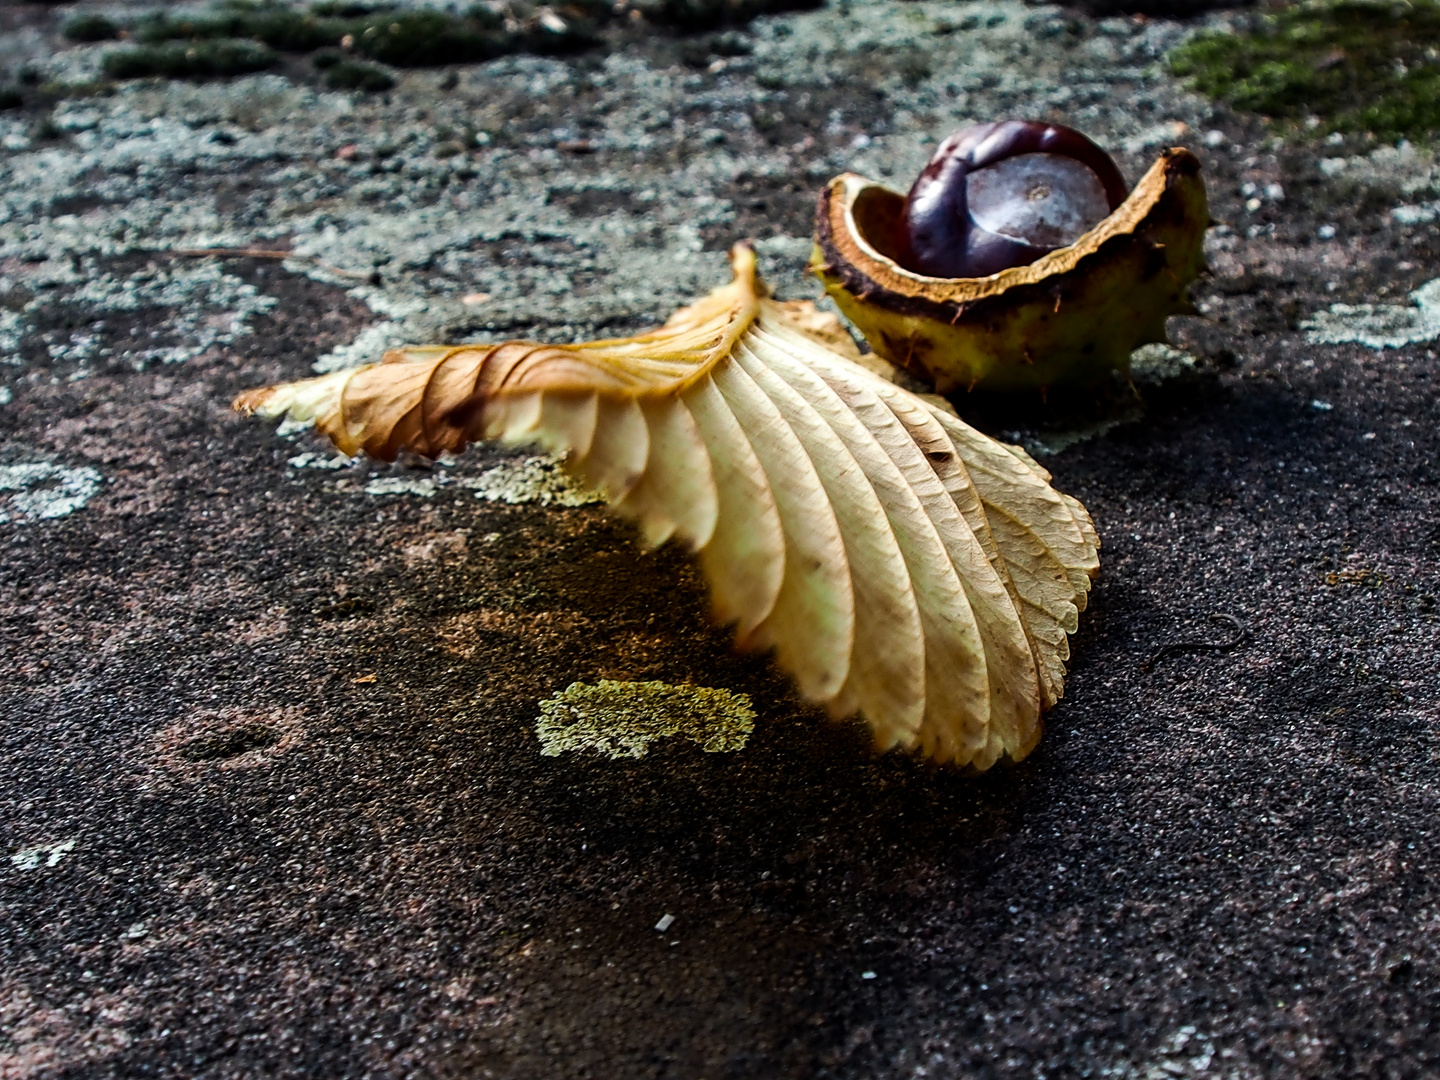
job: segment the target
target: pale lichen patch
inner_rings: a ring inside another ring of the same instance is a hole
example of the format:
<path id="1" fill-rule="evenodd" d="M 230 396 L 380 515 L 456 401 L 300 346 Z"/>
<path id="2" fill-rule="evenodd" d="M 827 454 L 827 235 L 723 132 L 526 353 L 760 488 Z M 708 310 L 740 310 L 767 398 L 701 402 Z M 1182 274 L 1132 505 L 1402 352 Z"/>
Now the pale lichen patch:
<path id="1" fill-rule="evenodd" d="M 29 871 L 44 867 L 52 868 L 57 866 L 76 845 L 76 839 L 69 839 L 59 842 L 42 844 L 19 850 L 11 855 L 11 863 L 18 870 Z"/>
<path id="2" fill-rule="evenodd" d="M 19 312 L 0 309 L 0 363 L 12 366 L 23 366 L 23 360 L 20 354 L 21 342 L 26 331 L 25 321 Z"/>
<path id="3" fill-rule="evenodd" d="M 671 685 L 660 681 L 628 682 L 602 680 L 593 685 L 577 682 L 540 703 L 541 713 L 536 728 L 544 756 L 556 756 L 568 750 L 592 750 L 614 759 L 644 757 L 652 740 L 680 734 L 699 744 L 707 752 L 731 752 L 743 749 L 753 729 L 755 713 L 748 695 L 717 688 Z"/>
<path id="4" fill-rule="evenodd" d="M 48 463 L 26 463 L 0 467 L 0 492 L 11 492 L 7 501 L 0 504 L 0 523 L 5 523 L 16 517 L 20 519 L 51 519 L 63 517 L 83 507 L 99 488 L 103 478 L 97 470 L 87 467 L 72 468 Z"/>
<path id="5" fill-rule="evenodd" d="M 538 456 L 489 468 L 477 476 L 453 476 L 444 471 L 453 464 L 453 459 L 441 458 L 437 464 L 443 467 L 422 477 L 400 476 L 382 476 L 371 479 L 363 490 L 372 496 L 409 495 L 430 498 L 442 488 L 453 485 L 473 490 L 477 499 L 514 505 L 537 503 L 544 506 L 574 507 L 604 502 L 602 495 L 578 486 L 562 469 L 558 460 L 549 457 Z M 352 462 L 342 455 L 332 459 L 322 454 L 305 454 L 289 460 L 292 466 L 309 468 L 338 469 Z"/>
<path id="6" fill-rule="evenodd" d="M 1374 349 L 1396 348 L 1440 338 L 1440 279 L 1434 279 L 1410 294 L 1411 306 L 1379 304 L 1332 304 L 1327 312 L 1320 312 L 1300 325 L 1310 343 L 1321 344 L 1358 343 Z"/>
<path id="7" fill-rule="evenodd" d="M 603 502 L 604 496 L 576 485 L 553 458 L 537 456 L 492 468 L 472 479 L 462 479 L 460 483 L 473 489 L 477 498 L 487 501 L 514 504 L 536 503 L 569 507 L 588 505 Z"/>
<path id="8" fill-rule="evenodd" d="M 427 498 L 433 496 L 437 490 L 437 480 L 429 477 L 418 478 L 396 477 L 379 477 L 369 482 L 364 489 L 367 494 L 374 496 L 399 495 L 406 494 Z"/>
<path id="9" fill-rule="evenodd" d="M 57 307 L 85 311 L 88 317 L 75 327 L 43 333 L 40 338 L 51 361 L 79 365 L 82 372 L 92 363 L 122 360 L 138 371 L 153 363 L 174 364 L 194 359 L 217 347 L 227 347 L 254 333 L 251 320 L 274 309 L 279 301 L 223 269 L 217 261 L 154 263 L 129 272 L 106 272 L 94 258 L 79 259 L 80 273 L 70 268 L 32 270 L 11 284 L 37 293 L 20 311 L 0 314 L 0 364 L 21 365 L 20 345 L 26 335 L 40 332 L 42 317 Z M 142 313 L 146 333 L 116 336 L 102 317 L 124 313 Z"/>
<path id="10" fill-rule="evenodd" d="M 1194 373 L 1197 367 L 1197 357 L 1166 343 L 1150 343 L 1133 350 L 1130 359 L 1131 380 L 1138 385 L 1158 386 Z"/>

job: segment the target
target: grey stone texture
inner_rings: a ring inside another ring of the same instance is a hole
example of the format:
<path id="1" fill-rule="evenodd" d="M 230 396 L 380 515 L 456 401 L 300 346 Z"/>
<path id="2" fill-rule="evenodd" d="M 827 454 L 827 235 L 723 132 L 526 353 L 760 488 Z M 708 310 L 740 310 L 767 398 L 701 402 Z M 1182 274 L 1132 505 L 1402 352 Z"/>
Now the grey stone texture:
<path id="1" fill-rule="evenodd" d="M 1216 109 L 1171 82 L 1161 60 L 1197 23 L 1088 17 L 1045 5 L 854 0 L 752 23 L 746 56 L 628 22 L 584 54 L 407 72 L 385 96 L 322 92 L 304 68 L 211 83 L 92 85 L 105 45 L 68 46 L 57 29 L 74 7 L 11 5 L 0 11 L 0 66 L 33 71 L 40 89 L 0 116 L 0 1046 L 2 1077 L 668 1077 L 1420 1077 L 1440 1073 L 1440 719 L 1436 706 L 1439 512 L 1432 314 L 1406 298 L 1439 274 L 1435 163 L 1426 147 L 1324 144 Z M 736 655 L 682 552 L 652 552 L 523 452 L 481 447 L 447 462 L 345 463 L 304 433 L 243 420 L 227 408 L 239 389 L 372 359 L 401 341 L 583 338 L 634 332 L 723 279 L 728 245 L 752 237 L 781 296 L 817 295 L 804 271 L 815 191 L 843 168 L 906 185 L 943 135 L 964 123 L 1014 115 L 1063 120 L 1112 148 L 1132 181 L 1165 144 L 1202 154 L 1216 219 L 1198 319 L 1180 320 L 1138 398 L 1079 418 L 1043 401 L 958 403 L 985 430 L 1026 441 L 1096 518 L 1103 570 L 1076 641 L 1069 689 L 1032 758 L 977 778 L 871 750 L 864 732 L 805 705 L 763 657 Z M 716 688 L 747 697 L 757 716 L 743 749 L 711 754 L 689 738 L 656 739 L 641 758 L 540 753 L 540 702 L 601 679 Z M 1227 640 L 1219 613 L 1247 627 L 1237 647 L 1151 657 L 1167 643 Z M 209 248 L 287 250 L 289 258 L 192 255 Z"/>

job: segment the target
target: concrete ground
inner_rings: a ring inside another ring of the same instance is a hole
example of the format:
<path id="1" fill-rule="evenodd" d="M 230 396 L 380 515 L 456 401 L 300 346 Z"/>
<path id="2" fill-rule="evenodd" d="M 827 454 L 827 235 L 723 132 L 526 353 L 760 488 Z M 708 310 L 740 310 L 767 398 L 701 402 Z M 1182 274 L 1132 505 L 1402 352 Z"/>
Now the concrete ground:
<path id="1" fill-rule="evenodd" d="M 1426 149 L 1318 142 L 1224 112 L 1174 86 L 1159 62 L 1196 24 L 1108 18 L 993 0 L 956 4 L 870 0 L 757 21 L 738 50 L 630 27 L 589 53 L 408 73 L 387 96 L 320 92 L 298 71 L 201 84 L 152 82 L 81 92 L 106 46 L 66 46 L 55 31 L 71 9 L 15 4 L 0 12 L 0 61 L 56 89 L 0 115 L 0 899 L 0 1077 L 1419 1077 L 1440 1074 L 1440 714 L 1435 706 L 1440 523 L 1435 391 L 1440 302 L 1407 295 L 1438 275 L 1437 177 Z M 806 707 L 763 657 L 740 656 L 707 620 L 699 577 L 679 552 L 641 553 L 630 533 L 517 454 L 481 448 L 448 465 L 343 463 L 311 439 L 230 414 L 238 389 L 372 358 L 390 342 L 530 336 L 556 341 L 637 330 L 724 277 L 727 245 L 753 236 L 782 296 L 816 294 L 803 272 L 815 190 L 845 167 L 904 185 L 949 129 L 1012 114 L 1065 119 L 1112 147 L 1132 180 L 1165 144 L 1202 154 L 1216 219 L 1198 318 L 1173 327 L 1186 357 L 1142 387 L 1145 403 L 1082 417 L 1036 402 L 960 404 L 982 428 L 1026 442 L 1093 515 L 1104 541 L 1101 576 L 1077 638 L 1068 691 L 1031 759 L 976 778 L 870 750 L 865 734 Z M 541 701 L 599 679 L 690 684 L 748 695 L 755 723 L 741 750 L 710 753 L 683 737 L 656 739 L 642 757 L 542 752 Z M 1154 655 L 1169 643 L 1231 640 L 1235 624 L 1246 630 L 1235 648 Z M 291 250 L 288 260 L 181 254 L 213 247 Z"/>

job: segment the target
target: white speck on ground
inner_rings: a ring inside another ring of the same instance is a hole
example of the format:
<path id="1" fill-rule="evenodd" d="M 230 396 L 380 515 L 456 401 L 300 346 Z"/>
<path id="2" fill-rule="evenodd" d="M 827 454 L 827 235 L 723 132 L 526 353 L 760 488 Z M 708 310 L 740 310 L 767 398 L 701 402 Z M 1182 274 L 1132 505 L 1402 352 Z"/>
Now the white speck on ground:
<path id="1" fill-rule="evenodd" d="M 12 854 L 11 861 L 16 868 L 22 871 L 30 871 L 42 867 L 56 867 L 68 853 L 76 847 L 76 839 L 68 839 L 60 842 L 38 845 L 23 849 Z"/>
<path id="2" fill-rule="evenodd" d="M 663 933 L 669 929 L 676 921 L 673 915 L 666 913 L 659 919 L 655 925 L 655 930 Z"/>
<path id="3" fill-rule="evenodd" d="M 13 394 L 10 388 L 6 386 L 0 386 L 0 405 L 9 405 L 13 400 Z"/>
<path id="4" fill-rule="evenodd" d="M 1411 306 L 1379 304 L 1336 304 L 1301 324 L 1308 341 L 1317 344 L 1359 343 L 1375 349 L 1398 348 L 1440 337 L 1440 279 L 1434 279 L 1410 294 Z"/>
<path id="5" fill-rule="evenodd" d="M 83 507 L 95 493 L 102 482 L 102 476 L 97 470 L 87 467 L 72 468 L 48 463 L 27 463 L 0 467 L 0 492 L 13 492 L 0 510 L 0 524 L 17 517 L 21 519 L 51 519 L 63 517 Z"/>
<path id="6" fill-rule="evenodd" d="M 743 749 L 753 729 L 755 713 L 748 695 L 715 688 L 671 685 L 660 681 L 628 682 L 601 680 L 595 685 L 576 682 L 540 704 L 541 712 L 536 729 L 544 756 L 556 756 L 568 750 L 592 750 L 612 758 L 642 758 L 653 740 L 674 735 L 684 735 L 709 752 L 731 752 Z"/>

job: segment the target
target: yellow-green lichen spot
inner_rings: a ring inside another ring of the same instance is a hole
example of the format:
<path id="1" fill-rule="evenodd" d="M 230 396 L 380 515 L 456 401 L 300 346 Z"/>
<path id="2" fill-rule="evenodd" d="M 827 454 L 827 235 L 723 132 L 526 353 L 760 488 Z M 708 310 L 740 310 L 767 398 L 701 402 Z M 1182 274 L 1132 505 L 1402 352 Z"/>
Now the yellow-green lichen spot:
<path id="1" fill-rule="evenodd" d="M 629 682 L 602 680 L 593 685 L 577 682 L 540 703 L 541 713 L 536 728 L 544 756 L 556 756 L 570 750 L 591 750 L 615 759 L 644 757 L 652 740 L 681 734 L 700 745 L 705 752 L 731 752 L 743 749 L 752 731 L 756 714 L 747 695 L 717 688 L 672 685 L 659 681 Z"/>

